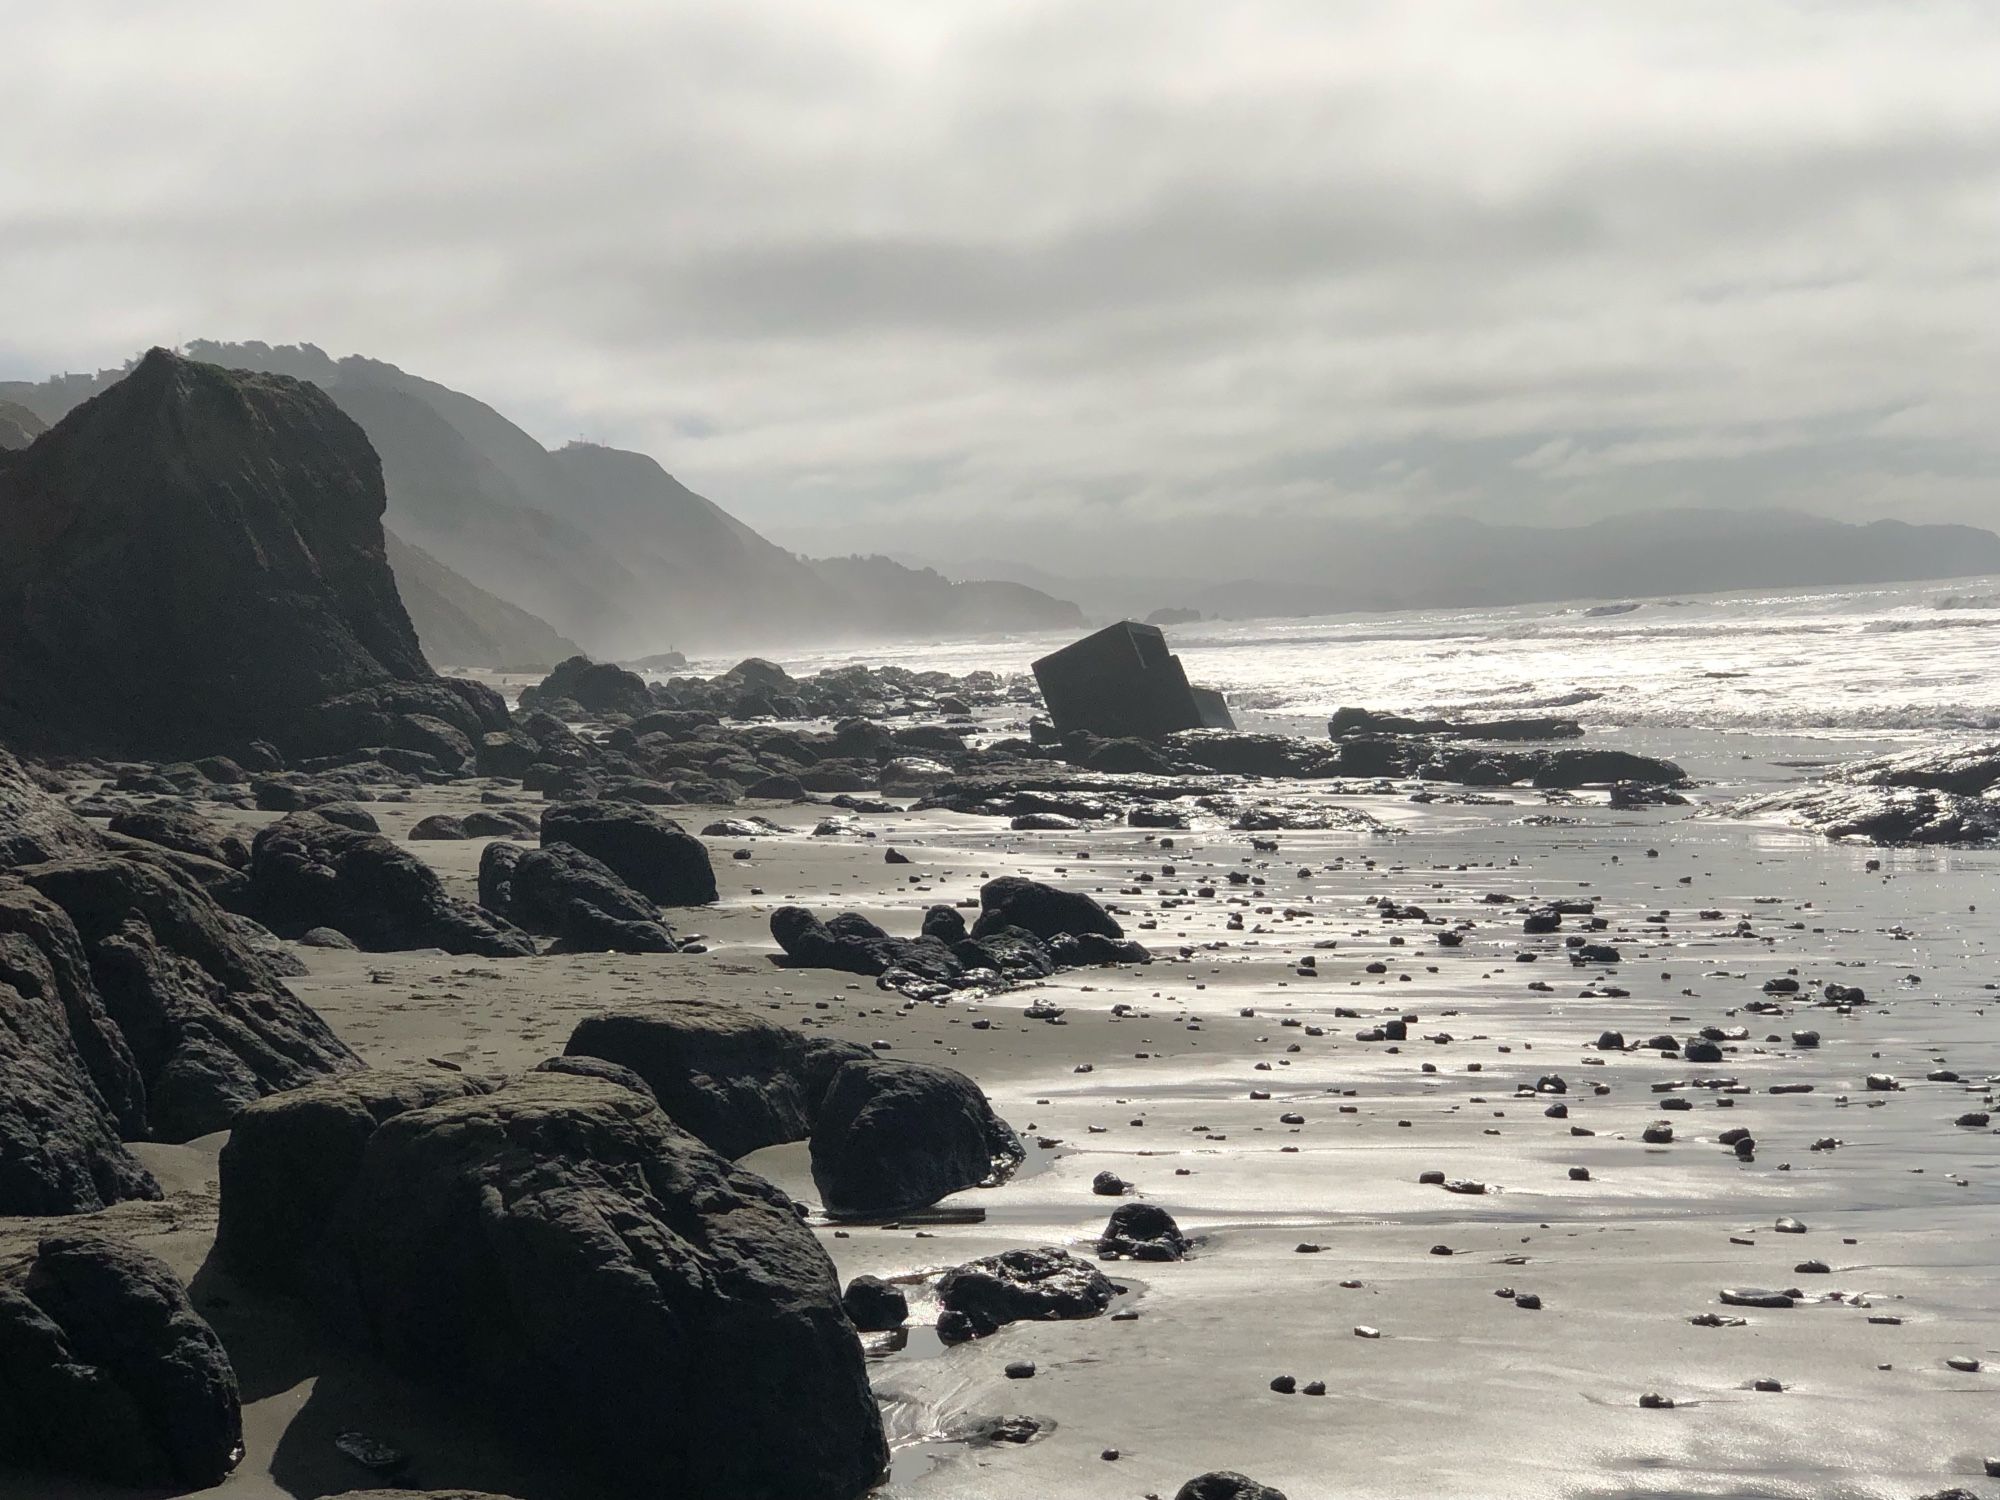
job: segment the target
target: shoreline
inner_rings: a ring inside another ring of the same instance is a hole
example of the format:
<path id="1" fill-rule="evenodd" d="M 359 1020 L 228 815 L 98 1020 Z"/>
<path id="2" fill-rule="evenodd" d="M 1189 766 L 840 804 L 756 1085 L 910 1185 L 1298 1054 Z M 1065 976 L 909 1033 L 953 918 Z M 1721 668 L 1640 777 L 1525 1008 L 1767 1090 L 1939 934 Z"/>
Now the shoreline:
<path id="1" fill-rule="evenodd" d="M 1983 1279 L 2000 1166 L 1995 1134 L 1950 1126 L 1982 1091 L 1922 1081 L 1943 1056 L 1970 1082 L 1992 1071 L 1993 937 L 1977 907 L 2000 867 L 1995 850 L 1867 850 L 1680 809 L 1561 808 L 1575 824 L 1529 826 L 1544 799 L 1516 792 L 1507 806 L 1355 801 L 1395 816 L 1404 833 L 1281 832 L 1275 854 L 1226 829 L 1177 832 L 1170 853 L 1135 829 L 1016 834 L 990 819 L 938 812 L 859 816 L 853 833 L 812 837 L 818 806 L 763 807 L 787 835 L 712 841 L 721 902 L 676 914 L 707 954 L 496 959 L 300 950 L 313 972 L 289 984 L 372 1064 L 443 1059 L 472 1071 L 512 1070 L 559 1051 L 576 1019 L 660 993 L 716 999 L 969 1073 L 1022 1134 L 1061 1141 L 1005 1187 L 958 1194 L 919 1225 L 815 1225 L 842 1275 L 909 1276 L 1017 1245 L 1062 1244 L 1086 1254 L 1111 1206 L 1089 1183 L 1109 1166 L 1203 1242 L 1184 1264 L 1107 1267 L 1139 1319 L 1017 1325 L 949 1351 L 920 1336 L 870 1365 L 901 1446 L 887 1493 L 912 1499 L 1168 1494 L 1193 1472 L 1236 1467 L 1295 1495 L 1911 1495 L 1973 1478 L 2000 1435 L 1980 1412 L 2000 1371 L 1952 1372 L 1949 1355 L 2000 1355 L 2000 1317 Z M 1021 991 L 919 1004 L 850 975 L 772 966 L 766 919 L 780 902 L 869 913 L 895 932 L 1005 872 L 1093 891 L 1128 919 L 1157 919 L 1150 967 L 1069 971 Z M 281 1377 L 245 1375 L 250 1454 L 225 1491 L 254 1500 L 365 1487 L 369 1477 L 322 1441 L 342 1424 L 379 1432 L 416 1456 L 410 1479 L 566 1500 L 577 1484 L 361 1360 L 293 1330 L 314 1353 Z M 213 1219 L 213 1139 L 142 1150 L 170 1196 L 106 1212 L 186 1275 L 226 1338 L 271 1340 L 204 1261 Z M 1595 897 L 1623 963 L 1574 970 L 1557 935 L 1524 937 L 1518 908 L 1563 894 Z M 1789 1284 L 1807 1251 L 1830 1262 L 1819 1300 L 1727 1329 L 1690 1326 L 1725 1284 Z M 1840 1016 L 1801 1004 L 1789 1019 L 1745 1014 L 1762 981 L 1796 966 L 1802 980 L 1864 984 L 1872 1001 Z M 1720 1068 L 1589 1045 L 1607 1027 L 1632 1038 L 1748 1024 Z M 398 842 L 419 817 L 476 802 L 482 782 L 463 782 L 371 808 Z M 1053 1420 L 1037 1442 L 981 1446 L 950 1440 L 969 1423 L 1015 1411 Z M 464 894 L 483 843 L 409 843 Z M 1383 897 L 1473 927 L 1461 948 L 1437 948 L 1434 925 L 1381 919 Z M 747 1161 L 811 1202 L 801 1147 L 775 1147 Z M 1749 1166 L 1712 1140 L 1730 1124 L 1769 1140 Z M 1354 1040 L 1374 1020 L 1418 1015 L 1402 1045 Z M 1327 1397 L 1277 1396 L 1267 1385 L 1278 1374 L 1327 1381 Z M 1737 1075 L 1746 1093 L 1654 1086 L 1718 1072 Z M 1489 1184 L 1475 1197 L 1417 1183 L 1431 1169 Z M 1533 1084 L 1563 1075 L 1574 1137 Z M 1877 1325 L 1824 1287 L 1894 1310 L 1901 1326 Z M 1761 1040 L 1809 1024 L 1825 1034 L 1811 1051 Z M 1669 1147 L 1636 1140 L 1655 1117 L 1679 1126 Z M 244 1369 L 266 1369 L 273 1351 L 230 1345 Z M 1063 1006 L 1062 1025 L 1022 1018 L 1030 1002 Z M 1537 1312 L 1493 1296 L 1504 1285 L 1541 1296 Z M 1900 1092 L 1865 1094 L 1865 1073 L 1903 1078 Z M 1804 1239 L 1769 1234 L 1781 1214 L 1808 1221 Z M 1639 1410 L 1647 1391 L 1673 1396 L 1674 1411 Z M 1028 1382 L 1001 1373 L 1020 1357 L 1040 1366 Z M 1164 905 L 1206 878 L 1219 894 Z M 49 1500 L 100 1492 L 54 1484 Z"/>

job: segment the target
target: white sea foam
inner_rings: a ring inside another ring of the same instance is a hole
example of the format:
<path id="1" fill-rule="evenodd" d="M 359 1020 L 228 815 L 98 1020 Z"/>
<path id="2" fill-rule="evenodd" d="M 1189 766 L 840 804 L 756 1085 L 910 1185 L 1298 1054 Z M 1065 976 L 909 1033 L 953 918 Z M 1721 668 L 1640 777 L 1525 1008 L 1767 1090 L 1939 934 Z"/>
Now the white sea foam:
<path id="1" fill-rule="evenodd" d="M 1888 586 L 1749 592 L 1645 602 L 1630 612 L 1592 618 L 1577 603 L 1192 624 L 1168 632 L 1193 679 L 1221 687 L 1244 709 L 1305 724 L 1347 703 L 1411 713 L 1570 713 L 1588 725 L 1720 730 L 1870 732 L 1919 737 L 1926 731 L 1958 734 L 2000 727 L 2000 581 L 1991 578 Z M 865 650 L 799 663 L 808 667 L 836 660 L 897 660 L 913 666 L 1020 671 L 1063 638 L 1039 636 Z"/>

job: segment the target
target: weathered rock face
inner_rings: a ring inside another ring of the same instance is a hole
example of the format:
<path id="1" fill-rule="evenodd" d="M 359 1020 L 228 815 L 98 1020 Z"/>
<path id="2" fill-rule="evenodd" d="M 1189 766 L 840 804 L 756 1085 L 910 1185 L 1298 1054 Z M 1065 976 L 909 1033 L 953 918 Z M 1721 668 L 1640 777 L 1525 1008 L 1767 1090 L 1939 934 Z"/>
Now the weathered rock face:
<path id="1" fill-rule="evenodd" d="M 956 982 L 965 966 L 944 941 L 932 936 L 900 940 L 855 913 L 842 913 L 824 922 L 802 907 L 784 906 L 772 911 L 770 931 L 792 965 L 876 976 L 901 967 L 929 979 L 947 983 Z"/>
<path id="2" fill-rule="evenodd" d="M 181 1141 L 224 1128 L 240 1109 L 264 1095 L 358 1066 L 358 1060 L 313 1011 L 290 994 L 214 903 L 197 887 L 157 864 L 100 856 L 21 867 L 14 873 L 68 918 L 104 1015 L 116 1029 L 140 1081 L 144 1132 L 159 1140 Z M 129 1092 L 114 1046 L 89 1040 L 99 1027 L 71 1024 L 90 1075 L 116 1116 Z M 123 1116 L 128 1134 L 140 1133 L 128 1112 Z"/>
<path id="3" fill-rule="evenodd" d="M 1190 1246 L 1172 1215 L 1155 1205 L 1135 1201 L 1122 1204 L 1112 1214 L 1097 1246 L 1100 1256 L 1110 1258 L 1122 1257 L 1146 1261 L 1176 1261 L 1182 1259 Z"/>
<path id="4" fill-rule="evenodd" d="M 841 1064 L 872 1055 L 857 1045 L 807 1036 L 728 1006 L 695 1001 L 661 1001 L 647 1010 L 589 1017 L 578 1025 L 564 1050 L 568 1055 L 597 1057 L 628 1067 L 646 1082 L 673 1121 L 725 1156 L 735 1158 L 761 1147 L 809 1138 L 821 1102 Z"/>
<path id="5" fill-rule="evenodd" d="M 1001 927 L 1018 927 L 1046 941 L 1060 934 L 1094 934 L 1118 940 L 1124 936 L 1122 926 L 1088 895 L 1008 875 L 987 882 L 980 891 L 981 913 L 971 932 L 975 939 Z"/>
<path id="6" fill-rule="evenodd" d="M 1823 781 L 1743 801 L 1731 809 L 1738 816 L 1782 815 L 1834 838 L 1852 839 L 1884 846 L 1930 844 L 1988 844 L 2000 841 L 2000 741 L 1925 751 L 1865 761 L 1841 768 Z"/>
<path id="7" fill-rule="evenodd" d="M 196 812 L 156 808 L 121 810 L 108 821 L 111 832 L 235 869 L 240 869 L 249 863 L 249 843 L 240 835 L 227 830 Z"/>
<path id="8" fill-rule="evenodd" d="M 311 1273 L 310 1257 L 324 1246 L 329 1222 L 359 1172 L 364 1149 L 377 1127 L 395 1116 L 447 1100 L 484 1094 L 492 1088 L 486 1081 L 436 1067 L 357 1071 L 268 1097 L 238 1114 L 219 1158 L 220 1207 L 215 1249 L 231 1272 L 248 1285 L 303 1294 Z"/>
<path id="9" fill-rule="evenodd" d="M 73 925 L 61 908 L 24 884 L 0 877 L 0 1215 L 50 1215 L 93 1211 L 118 1201 L 160 1197 L 160 1187 L 124 1146 L 122 1136 L 144 1134 L 145 1088 L 123 1036 L 105 1013 L 90 974 L 89 961 Z"/>
<path id="10" fill-rule="evenodd" d="M 535 946 L 525 934 L 471 905 L 447 895 L 436 874 L 420 858 L 381 835 L 341 826 L 315 813 L 295 813 L 261 829 L 252 847 L 249 898 L 259 919 L 283 935 L 326 924 L 343 933 L 364 949 L 383 952 L 436 946 L 449 953 L 497 957 L 532 956 Z"/>
<path id="11" fill-rule="evenodd" d="M 1033 669 L 1057 731 L 1083 730 L 1103 736 L 1157 739 L 1174 732 L 1201 727 L 1234 728 L 1221 694 L 1192 687 L 1178 658 L 1172 655 L 1159 627 L 1127 620 L 1111 625 L 1034 662 Z"/>
<path id="12" fill-rule="evenodd" d="M 578 802 L 553 806 L 544 812 L 541 824 L 541 844 L 566 843 L 602 862 L 638 892 L 663 906 L 684 906 L 711 903 L 717 899 L 716 881 L 706 847 L 672 820 L 638 804 Z"/>
<path id="13" fill-rule="evenodd" d="M 535 1072 L 488 1094 L 401 1113 L 374 1132 L 329 1238 L 341 1274 L 321 1284 L 328 1315 L 410 1374 L 474 1392 L 552 1430 L 616 1497 L 670 1494 L 849 1500 L 870 1488 L 887 1462 L 886 1444 L 856 1335 L 844 1314 L 830 1262 L 779 1190 L 719 1158 L 637 1092 L 598 1080 Z"/>
<path id="14" fill-rule="evenodd" d="M 945 1273 L 938 1285 L 938 1297 L 945 1311 L 938 1324 L 939 1335 L 951 1342 L 986 1335 L 1011 1322 L 1026 1320 L 1065 1320 L 1094 1317 L 1107 1310 L 1117 1291 L 1095 1267 L 1057 1249 L 1015 1249 L 968 1263 Z"/>
<path id="15" fill-rule="evenodd" d="M 103 843 L 95 831 L 61 801 L 37 785 L 25 767 L 4 749 L 0 747 L 0 870 L 15 865 L 99 852 Z"/>
<path id="16" fill-rule="evenodd" d="M 1013 1130 L 997 1117 L 979 1086 L 959 1072 L 931 1065 L 871 1058 L 847 1062 L 839 1068 L 818 1107 L 810 1139 L 813 1180 L 829 1213 L 846 1216 L 883 1216 L 925 1207 L 956 1191 L 1005 1178 L 1021 1163 L 1025 1153 Z"/>
<path id="17" fill-rule="evenodd" d="M 658 706 L 642 676 L 612 663 L 597 663 L 580 654 L 560 662 L 541 683 L 525 688 L 519 697 L 522 708 L 534 708 L 565 701 L 572 702 L 593 715 L 619 714 L 637 717 L 645 715 Z"/>
<path id="18" fill-rule="evenodd" d="M 531 850 L 496 840 L 482 851 L 480 874 L 481 905 L 529 931 L 554 937 L 565 952 L 606 951 L 637 953 L 672 953 L 678 947 L 658 908 L 624 882 L 604 864 L 569 845 L 559 843 Z"/>
<path id="19" fill-rule="evenodd" d="M 98 1233 L 86 1231 L 44 1238 L 22 1276 L 0 1286 L 0 1461 L 132 1486 L 202 1488 L 219 1483 L 241 1455 L 241 1420 L 237 1382 L 226 1352 L 170 1270 L 150 1253 Z"/>
<path id="20" fill-rule="evenodd" d="M 909 1310 L 906 1296 L 899 1288 L 877 1277 L 864 1275 L 855 1278 L 849 1283 L 842 1297 L 843 1308 L 856 1329 L 863 1332 L 881 1332 L 901 1327 L 908 1320 Z"/>
<path id="21" fill-rule="evenodd" d="M 1177 1491 L 1175 1500 L 1287 1500 L 1283 1493 L 1234 1471 L 1213 1471 L 1190 1480 Z"/>
<path id="22" fill-rule="evenodd" d="M 169 757 L 204 753 L 259 738 L 287 740 L 316 705 L 331 696 L 392 682 L 432 680 L 385 559 L 381 467 L 365 435 L 317 387 L 282 377 L 226 371 L 154 349 L 116 386 L 77 408 L 0 472 L 0 737 L 13 743 Z"/>

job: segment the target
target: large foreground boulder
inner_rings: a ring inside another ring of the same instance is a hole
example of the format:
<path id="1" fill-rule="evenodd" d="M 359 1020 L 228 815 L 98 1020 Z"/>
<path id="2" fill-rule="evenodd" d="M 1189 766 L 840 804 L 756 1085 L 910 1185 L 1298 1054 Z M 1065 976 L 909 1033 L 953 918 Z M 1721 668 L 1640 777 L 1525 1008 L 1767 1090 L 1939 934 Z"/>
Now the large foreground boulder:
<path id="1" fill-rule="evenodd" d="M 380 461 L 365 434 L 317 386 L 280 376 L 226 370 L 153 349 L 121 381 L 78 407 L 0 471 L 0 739 L 19 745 L 169 758 L 210 753 L 259 739 L 294 742 L 317 706 L 331 697 L 397 682 L 433 682 L 386 560 L 382 520 L 386 504 Z"/>
<path id="2" fill-rule="evenodd" d="M 1013 1130 L 997 1117 L 979 1086 L 961 1073 L 938 1066 L 871 1058 L 847 1062 L 838 1069 L 818 1108 L 810 1139 L 811 1170 L 826 1210 L 835 1215 L 861 1217 L 885 1216 L 929 1206 L 953 1192 L 1006 1178 L 1021 1163 L 1025 1153 Z"/>
<path id="3" fill-rule="evenodd" d="M 981 913 L 971 932 L 975 939 L 1002 927 L 1020 928 L 1047 942 L 1062 934 L 1082 935 L 1093 934 L 1112 939 L 1124 938 L 1122 926 L 1088 895 L 1013 876 L 1005 876 L 988 881 L 980 890 Z"/>
<path id="4" fill-rule="evenodd" d="M 416 855 L 382 835 L 346 827 L 310 812 L 291 814 L 260 831 L 252 847 L 249 897 L 259 918 L 279 933 L 294 936 L 312 927 L 333 926 L 367 951 L 390 951 L 435 947 L 448 953 L 496 957 L 531 956 L 535 944 L 515 927 L 447 894 L 435 872 Z"/>
<path id="5" fill-rule="evenodd" d="M 0 1215 L 51 1215 L 93 1211 L 122 1200 L 160 1197 L 160 1187 L 124 1145 L 121 1136 L 145 1131 L 145 1086 L 122 1034 L 103 1010 L 78 933 L 62 909 L 27 885 L 0 877 Z"/>
<path id="6" fill-rule="evenodd" d="M 570 802 L 548 808 L 541 819 L 541 844 L 566 843 L 600 861 L 641 894 L 666 907 L 708 904 L 717 899 L 717 887 L 708 852 L 698 839 L 684 831 L 679 824 L 644 805 L 624 802 Z"/>
<path id="7" fill-rule="evenodd" d="M 645 1010 L 588 1017 L 575 1028 L 564 1051 L 569 1055 L 597 1057 L 627 1067 L 648 1085 L 673 1121 L 725 1156 L 734 1158 L 769 1145 L 809 1138 L 821 1103 L 842 1064 L 872 1055 L 859 1045 L 809 1036 L 724 1004 L 666 999 Z"/>
<path id="8" fill-rule="evenodd" d="M 359 1172 L 365 1147 L 379 1125 L 399 1115 L 448 1100 L 491 1092 L 490 1082 L 439 1067 L 361 1070 L 268 1097 L 239 1113 L 219 1157 L 220 1202 L 215 1251 L 232 1274 L 247 1285 L 303 1294 L 312 1275 L 311 1256 L 325 1246 L 329 1222 Z"/>
<path id="9" fill-rule="evenodd" d="M 595 1079 L 534 1072 L 494 1092 L 401 1113 L 375 1131 L 330 1235 L 329 1256 L 340 1269 L 319 1288 L 326 1314 L 413 1377 L 450 1386 L 548 1432 L 598 1476 L 605 1496 L 857 1497 L 873 1485 L 888 1461 L 881 1420 L 829 1260 L 782 1192 L 714 1154 L 638 1092 Z"/>
<path id="10" fill-rule="evenodd" d="M 205 1488 L 219 1483 L 240 1458 L 242 1433 L 237 1378 L 218 1337 L 193 1308 L 181 1284 L 160 1260 L 132 1245 L 89 1230 L 44 1238 L 25 1269 L 0 1284 L 0 1462 L 135 1487 Z"/>
<path id="11" fill-rule="evenodd" d="M 606 865 L 570 845 L 559 843 L 532 850 L 496 839 L 482 851 L 479 874 L 480 904 L 526 930 L 555 938 L 565 952 L 672 953 L 678 947 L 657 906 L 625 883 Z"/>
<path id="12" fill-rule="evenodd" d="M 20 867 L 14 874 L 62 912 L 75 943 L 16 895 L 7 902 L 19 918 L 17 936 L 36 925 L 38 946 L 56 954 L 58 971 L 74 973 L 76 954 L 83 958 L 101 1013 L 117 1031 L 115 1043 L 72 983 L 65 981 L 72 1036 L 97 1091 L 128 1135 L 180 1142 L 224 1128 L 241 1108 L 266 1095 L 360 1065 L 317 1014 L 291 994 L 234 924 L 199 888 L 168 869 L 143 861 L 103 856 Z M 120 1052 L 137 1077 L 135 1096 Z"/>

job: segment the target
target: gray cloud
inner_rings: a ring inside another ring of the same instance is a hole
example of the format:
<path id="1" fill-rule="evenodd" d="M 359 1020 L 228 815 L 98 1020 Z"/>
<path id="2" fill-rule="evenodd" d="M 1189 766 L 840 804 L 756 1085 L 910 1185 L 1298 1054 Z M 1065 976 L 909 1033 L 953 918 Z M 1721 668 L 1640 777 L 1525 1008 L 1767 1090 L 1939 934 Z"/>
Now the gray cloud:
<path id="1" fill-rule="evenodd" d="M 1245 3 L 1145 0 L 676 4 L 499 0 L 67 3 L 9 19 L 7 79 L 18 148 L 0 166 L 0 374 L 113 364 L 144 344 L 200 337 L 302 340 L 376 355 L 489 398 L 552 442 L 580 434 L 642 448 L 756 523 L 802 545 L 920 547 L 910 533 L 983 537 L 979 553 L 1011 551 L 1013 518 L 1084 543 L 1151 521 L 1162 562 L 1208 518 L 1327 512 L 1584 520 L 1615 507 L 1696 502 L 1993 522 L 2000 447 L 1991 419 L 2000 385 L 2000 14 L 1974 0 L 1683 0 L 1655 7 L 1544 0 Z"/>

